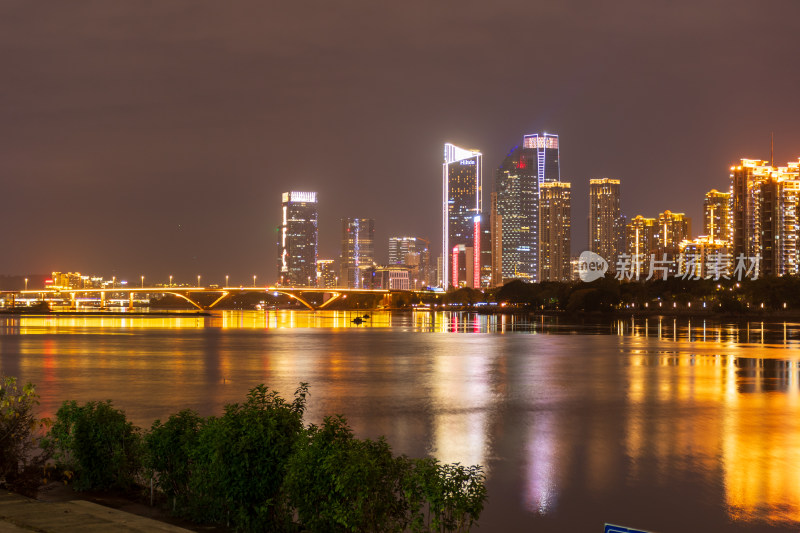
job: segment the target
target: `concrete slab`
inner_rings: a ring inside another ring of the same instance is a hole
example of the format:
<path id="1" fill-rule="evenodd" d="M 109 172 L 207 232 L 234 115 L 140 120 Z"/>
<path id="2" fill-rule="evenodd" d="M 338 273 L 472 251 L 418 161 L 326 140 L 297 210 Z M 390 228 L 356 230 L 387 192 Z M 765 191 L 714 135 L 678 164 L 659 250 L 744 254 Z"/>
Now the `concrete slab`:
<path id="1" fill-rule="evenodd" d="M 87 533 L 113 531 L 126 533 L 141 532 L 156 532 L 177 533 L 188 532 L 189 530 L 148 518 L 135 515 L 82 500 L 63 502 L 42 502 L 4 491 L 0 493 L 0 533 L 17 533 L 34 531 L 44 533 Z"/>

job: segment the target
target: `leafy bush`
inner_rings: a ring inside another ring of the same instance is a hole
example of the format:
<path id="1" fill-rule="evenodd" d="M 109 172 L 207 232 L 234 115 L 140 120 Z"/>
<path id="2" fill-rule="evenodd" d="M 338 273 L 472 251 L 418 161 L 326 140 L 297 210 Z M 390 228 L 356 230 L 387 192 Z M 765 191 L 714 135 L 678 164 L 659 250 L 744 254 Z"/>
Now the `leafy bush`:
<path id="1" fill-rule="evenodd" d="M 47 455 L 34 453 L 38 443 L 35 433 L 37 428 L 41 427 L 47 422 L 37 418 L 34 413 L 34 409 L 38 404 L 38 397 L 33 384 L 27 383 L 21 390 L 17 385 L 17 380 L 13 377 L 0 378 L 0 482 L 12 482 L 18 479 L 25 468 L 33 463 L 44 463 Z"/>
<path id="2" fill-rule="evenodd" d="M 377 441 L 355 439 L 343 416 L 326 417 L 321 427 L 310 426 L 307 440 L 303 442 L 290 460 L 286 483 L 287 494 L 297 510 L 301 523 L 312 532 L 366 531 L 377 532 L 402 532 L 407 522 L 407 507 L 402 496 L 401 482 L 407 462 L 393 456 L 390 446 L 382 438 Z"/>
<path id="3" fill-rule="evenodd" d="M 56 420 L 49 432 L 46 446 L 52 451 L 58 466 L 75 472 L 75 489 L 80 490 L 103 488 L 130 488 L 141 468 L 141 437 L 138 428 L 128 421 L 123 411 L 114 409 L 110 400 L 103 402 L 89 402 L 80 407 L 75 401 L 64 402 L 56 414 Z"/>
<path id="4" fill-rule="evenodd" d="M 466 532 L 477 521 L 482 510 L 487 494 L 484 474 L 481 466 L 463 466 L 458 463 L 450 464 L 442 464 L 434 459 L 410 459 L 411 466 L 406 472 L 406 479 L 404 480 L 405 494 L 411 509 L 411 531 Z"/>
<path id="5" fill-rule="evenodd" d="M 368 531 L 380 532 L 467 531 L 477 520 L 486 497 L 485 478 L 479 466 L 443 465 L 432 459 L 411 459 L 394 456 L 386 440 L 357 440 L 342 416 L 327 417 L 321 426 L 303 427 L 308 385 L 301 382 L 290 403 L 262 384 L 250 390 L 245 402 L 227 405 L 223 416 L 204 419 L 191 410 L 180 411 L 163 423 L 157 420 L 142 440 L 139 432 L 111 402 L 89 402 L 82 406 L 73 401 L 63 403 L 44 443 L 61 468 L 74 469 L 76 489 L 131 487 L 144 464 L 151 472 L 158 489 L 180 507 L 180 513 L 196 521 L 224 523 L 239 530 L 262 531 L 296 531 L 300 528 L 323 532 Z M 36 402 L 31 386 L 18 403 Z"/>
<path id="6" fill-rule="evenodd" d="M 293 401 L 289 403 L 262 384 L 250 390 L 245 404 L 227 404 L 223 417 L 210 417 L 200 430 L 197 443 L 189 457 L 193 464 L 190 479 L 190 490 L 194 497 L 199 515 L 208 520 L 232 524 L 238 528 L 249 530 L 278 530 L 290 527 L 292 515 L 281 490 L 288 460 L 304 430 L 302 419 L 308 390 L 307 384 L 301 382 Z"/>
<path id="7" fill-rule="evenodd" d="M 200 431 L 205 420 L 195 412 L 187 409 L 173 415 L 163 425 L 158 419 L 154 422 L 149 433 L 145 435 L 145 467 L 157 474 L 154 485 L 172 500 L 173 511 L 177 510 L 179 503 L 182 507 L 191 501 L 189 488 L 193 467 L 190 456 L 197 445 Z"/>

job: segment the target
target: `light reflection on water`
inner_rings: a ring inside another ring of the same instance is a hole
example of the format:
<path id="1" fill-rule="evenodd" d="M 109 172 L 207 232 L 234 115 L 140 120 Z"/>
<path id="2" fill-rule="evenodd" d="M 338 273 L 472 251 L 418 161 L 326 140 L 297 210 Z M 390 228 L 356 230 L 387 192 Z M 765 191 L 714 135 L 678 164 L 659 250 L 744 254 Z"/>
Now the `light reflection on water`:
<path id="1" fill-rule="evenodd" d="M 800 324 L 748 322 L 734 324 L 698 319 L 646 318 L 572 324 L 554 318 L 460 313 L 389 313 L 268 311 L 256 312 L 224 311 L 209 316 L 151 317 L 19 317 L 0 319 L 0 372 L 37 383 L 45 414 L 52 414 L 63 399 L 87 400 L 113 398 L 137 424 L 147 427 L 155 419 L 189 406 L 205 414 L 219 413 L 223 404 L 241 400 L 249 387 L 261 381 L 289 396 L 300 380 L 312 383 L 307 421 L 317 422 L 326 414 L 345 413 L 359 436 L 386 435 L 396 451 L 413 455 L 431 454 L 444 461 L 487 465 L 491 496 L 481 523 L 485 529 L 548 530 L 597 529 L 597 521 L 622 522 L 656 531 L 704 527 L 782 527 L 795 531 L 800 524 Z"/>

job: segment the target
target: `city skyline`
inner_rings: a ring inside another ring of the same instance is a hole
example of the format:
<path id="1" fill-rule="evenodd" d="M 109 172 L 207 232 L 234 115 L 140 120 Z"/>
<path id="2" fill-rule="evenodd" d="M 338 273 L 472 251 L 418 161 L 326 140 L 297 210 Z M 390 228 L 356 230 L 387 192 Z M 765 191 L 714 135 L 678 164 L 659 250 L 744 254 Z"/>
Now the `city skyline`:
<path id="1" fill-rule="evenodd" d="M 245 1 L 223 6 L 209 3 L 49 5 L 8 2 L 0 8 L 0 54 L 5 66 L 0 167 L 5 219 L 15 224 L 0 236 L 0 273 L 11 275 L 54 271 L 98 271 L 134 280 L 142 273 L 154 278 L 203 276 L 210 279 L 266 277 L 274 271 L 273 231 L 279 220 L 264 213 L 280 193 L 294 189 L 319 193 L 320 257 L 337 256 L 339 218 L 354 215 L 373 218 L 382 235 L 418 234 L 436 242 L 441 198 L 438 172 L 443 142 L 482 149 L 486 173 L 492 171 L 522 134 L 533 131 L 557 131 L 563 146 L 561 174 L 572 184 L 572 213 L 588 211 L 588 179 L 609 176 L 624 182 L 624 211 L 655 214 L 667 207 L 702 221 L 702 194 L 726 181 L 726 166 L 742 158 L 769 160 L 771 131 L 775 133 L 774 161 L 793 160 L 800 138 L 792 120 L 800 110 L 795 94 L 800 74 L 789 66 L 800 37 L 792 27 L 797 4 L 781 0 L 763 6 L 737 0 L 723 3 L 708 0 L 682 7 L 624 2 L 612 9 L 589 2 L 544 5 L 509 1 L 461 6 L 456 17 L 447 6 L 420 2 L 378 6 L 366 4 L 273 7 Z M 761 72 L 780 73 L 765 84 L 728 82 L 743 65 L 758 65 Z M 573 254 L 587 241 L 587 225 L 576 221 L 572 229 Z M 551 43 L 534 68 L 520 68 L 540 43 Z M 376 241 L 376 255 L 384 258 L 388 242 Z M 530 33 L 528 20 L 537 20 L 537 35 Z"/>

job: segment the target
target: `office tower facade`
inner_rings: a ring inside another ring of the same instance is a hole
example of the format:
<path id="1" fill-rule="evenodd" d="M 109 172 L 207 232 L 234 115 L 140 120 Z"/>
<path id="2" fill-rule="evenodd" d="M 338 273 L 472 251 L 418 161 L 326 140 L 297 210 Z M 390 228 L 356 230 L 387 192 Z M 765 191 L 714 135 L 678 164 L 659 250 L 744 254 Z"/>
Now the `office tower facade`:
<path id="1" fill-rule="evenodd" d="M 374 220 L 365 218 L 342 218 L 341 274 L 340 279 L 340 286 L 350 288 L 364 288 L 364 276 L 367 271 L 374 268 Z"/>
<path id="2" fill-rule="evenodd" d="M 658 248 L 661 253 L 674 254 L 678 254 L 681 241 L 690 240 L 691 226 L 691 220 L 683 213 L 674 213 L 668 210 L 659 214 L 658 221 L 657 239 Z"/>
<path id="3" fill-rule="evenodd" d="M 748 258 L 760 257 L 760 274 L 769 275 L 798 274 L 798 229 L 800 193 L 800 162 L 790 162 L 784 167 L 775 167 L 766 161 L 742 159 L 739 165 L 731 167 L 731 213 L 733 229 L 733 239 L 732 252 L 735 258 L 742 255 Z"/>
<path id="4" fill-rule="evenodd" d="M 389 266 L 403 266 L 408 270 L 411 282 L 415 287 L 435 285 L 436 281 L 434 269 L 431 264 L 430 241 L 420 237 L 389 237 Z"/>
<path id="5" fill-rule="evenodd" d="M 314 286 L 317 280 L 316 265 L 318 249 L 318 220 L 317 197 L 316 192 L 301 192 L 293 191 L 282 194 L 282 223 L 279 229 L 280 233 L 279 254 L 279 284 L 286 286 Z"/>
<path id="6" fill-rule="evenodd" d="M 628 235 L 627 228 L 629 221 L 627 215 L 620 215 L 620 216 L 615 223 L 615 230 L 617 238 L 617 251 L 618 255 L 627 252 L 629 248 L 628 243 Z M 609 268 L 614 272 L 616 267 L 612 267 L 609 263 Z"/>
<path id="7" fill-rule="evenodd" d="M 390 237 L 389 242 L 389 265 L 403 265 L 408 264 L 408 255 L 417 253 L 417 243 L 418 241 L 416 237 Z"/>
<path id="8" fill-rule="evenodd" d="M 533 282 L 540 280 L 539 207 L 541 183 L 560 181 L 559 140 L 557 135 L 543 133 L 524 135 L 522 145 L 512 148 L 496 172 L 493 201 L 492 240 L 493 281 L 496 286 L 512 279 L 521 279 Z"/>
<path id="9" fill-rule="evenodd" d="M 443 181 L 443 209 L 442 286 L 446 289 L 450 286 L 457 286 L 480 287 L 480 239 L 482 192 L 482 154 L 476 150 L 467 150 L 448 143 L 444 146 Z"/>
<path id="10" fill-rule="evenodd" d="M 334 288 L 338 287 L 339 272 L 333 259 L 317 259 L 317 287 L 324 288 Z"/>
<path id="11" fill-rule="evenodd" d="M 732 229 L 730 211 L 731 194 L 713 189 L 705 194 L 704 205 L 704 223 L 703 230 L 705 235 L 709 237 L 710 242 L 722 242 L 727 243 L 732 241 Z"/>
<path id="12" fill-rule="evenodd" d="M 492 286 L 499 286 L 503 284 L 502 265 L 502 215 L 499 214 L 497 202 L 498 196 L 497 190 L 491 193 L 490 212 L 490 220 L 491 230 L 490 234 L 491 250 L 491 282 Z"/>
<path id="13" fill-rule="evenodd" d="M 487 288 L 492 287 L 492 270 L 493 266 L 492 261 L 491 232 L 491 226 L 487 224 L 481 227 L 480 261 L 480 284 L 481 288 Z"/>
<path id="14" fill-rule="evenodd" d="M 610 270 L 614 270 L 618 254 L 622 251 L 618 248 L 620 237 L 620 180 L 603 178 L 601 179 L 590 179 L 589 239 L 589 250 L 601 256 L 609 263 Z"/>
<path id="15" fill-rule="evenodd" d="M 558 135 L 555 134 L 539 133 L 525 135 L 523 138 L 523 148 L 527 150 L 532 150 L 534 154 L 535 158 L 536 171 L 539 183 L 560 181 L 560 164 L 559 141 Z"/>
<path id="16" fill-rule="evenodd" d="M 571 277 L 570 253 L 571 243 L 571 184 L 567 182 L 556 181 L 540 183 L 539 216 L 540 274 L 540 281 L 569 281 Z"/>

